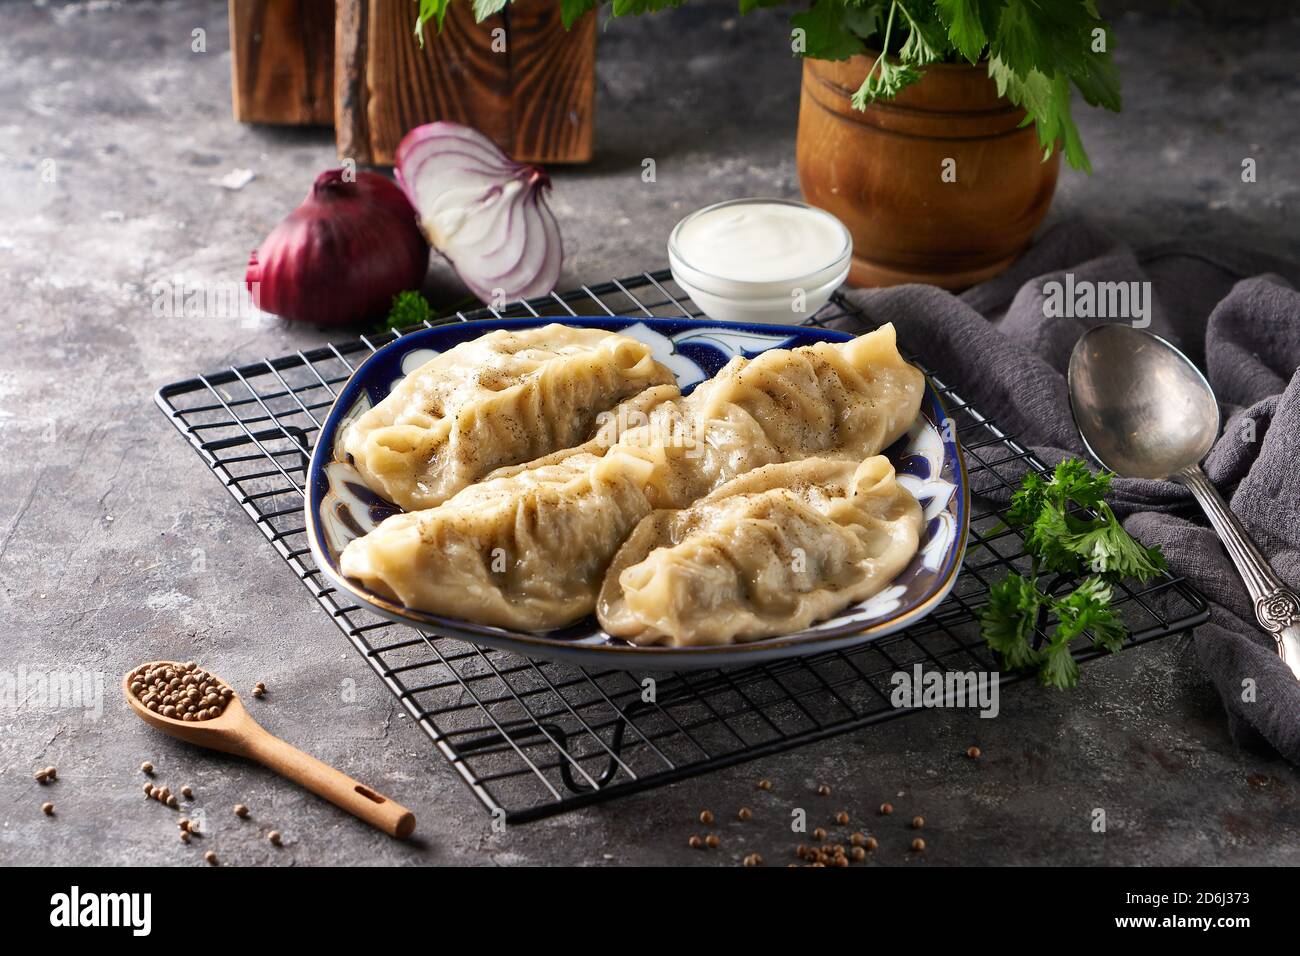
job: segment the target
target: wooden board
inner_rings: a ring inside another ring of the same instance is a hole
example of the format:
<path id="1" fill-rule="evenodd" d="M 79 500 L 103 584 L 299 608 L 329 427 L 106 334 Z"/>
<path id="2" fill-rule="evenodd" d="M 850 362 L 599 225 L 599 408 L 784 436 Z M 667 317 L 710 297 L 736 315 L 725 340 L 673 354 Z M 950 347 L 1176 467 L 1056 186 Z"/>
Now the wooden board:
<path id="1" fill-rule="evenodd" d="M 304 125 L 330 125 L 334 120 L 333 85 L 334 74 L 335 0 L 228 0 L 232 57 L 232 100 L 235 119 L 241 122 Z"/>
<path id="2" fill-rule="evenodd" d="M 335 86 L 335 122 L 339 155 L 362 164 L 391 164 L 397 144 L 410 128 L 434 120 L 449 120 L 478 128 L 518 161 L 551 163 L 584 162 L 592 158 L 596 20 L 593 13 L 565 32 L 556 0 L 516 0 L 503 14 L 475 24 L 470 2 L 452 3 L 440 33 L 427 26 L 423 49 L 414 34 L 414 5 L 408 0 L 337 0 Z"/>

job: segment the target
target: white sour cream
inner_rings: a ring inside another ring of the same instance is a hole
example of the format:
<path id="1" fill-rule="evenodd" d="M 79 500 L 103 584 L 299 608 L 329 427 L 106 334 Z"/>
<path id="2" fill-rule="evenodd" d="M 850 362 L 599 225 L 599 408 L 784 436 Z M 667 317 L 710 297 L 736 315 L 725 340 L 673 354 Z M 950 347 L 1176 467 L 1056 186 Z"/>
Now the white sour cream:
<path id="1" fill-rule="evenodd" d="M 681 224 L 675 238 L 676 253 L 692 268 L 717 278 L 740 282 L 770 282 L 805 277 L 832 264 L 846 249 L 846 236 L 843 226 L 829 214 L 801 205 L 770 201 L 749 201 L 708 208 Z"/>

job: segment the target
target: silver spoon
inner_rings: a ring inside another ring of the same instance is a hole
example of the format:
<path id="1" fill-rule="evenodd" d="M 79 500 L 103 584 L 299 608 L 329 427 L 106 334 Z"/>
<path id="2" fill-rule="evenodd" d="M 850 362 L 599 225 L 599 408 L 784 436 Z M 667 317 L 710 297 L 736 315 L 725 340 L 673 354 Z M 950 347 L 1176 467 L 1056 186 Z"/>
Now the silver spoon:
<path id="1" fill-rule="evenodd" d="M 1300 679 L 1300 598 L 1280 580 L 1199 465 L 1217 438 L 1220 424 L 1219 408 L 1209 383 L 1185 355 L 1161 337 L 1123 324 L 1104 324 L 1088 330 L 1075 345 L 1069 362 L 1068 381 L 1073 417 L 1087 449 L 1102 466 L 1124 477 L 1174 480 L 1185 485 L 1200 504 L 1238 570 L 1252 599 L 1259 624 L 1275 638 L 1279 655 Z"/>

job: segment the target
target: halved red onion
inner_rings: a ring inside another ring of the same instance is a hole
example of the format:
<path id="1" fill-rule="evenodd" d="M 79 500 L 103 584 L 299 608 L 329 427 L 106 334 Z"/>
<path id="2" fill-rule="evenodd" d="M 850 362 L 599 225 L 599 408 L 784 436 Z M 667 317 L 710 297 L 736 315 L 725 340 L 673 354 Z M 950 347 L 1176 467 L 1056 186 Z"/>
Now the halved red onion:
<path id="1" fill-rule="evenodd" d="M 471 291 L 482 300 L 531 298 L 554 290 L 564 254 L 558 226 L 544 198 L 552 183 L 542 167 L 512 161 L 490 139 L 472 128 L 448 122 L 436 122 L 413 128 L 398 145 L 395 162 L 396 177 L 418 214 L 421 229 L 433 247 L 444 255 Z"/>

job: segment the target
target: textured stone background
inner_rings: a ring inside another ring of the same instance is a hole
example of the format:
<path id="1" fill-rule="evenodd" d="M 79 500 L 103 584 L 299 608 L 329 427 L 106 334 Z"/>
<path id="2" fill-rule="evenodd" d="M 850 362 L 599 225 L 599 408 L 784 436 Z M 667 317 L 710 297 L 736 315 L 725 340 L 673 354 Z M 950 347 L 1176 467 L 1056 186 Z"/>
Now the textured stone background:
<path id="1" fill-rule="evenodd" d="M 150 401 L 156 386 L 234 362 L 283 353 L 325 340 L 313 329 L 153 318 L 148 288 L 159 279 L 239 280 L 247 253 L 335 158 L 329 131 L 249 128 L 232 123 L 224 2 L 95 3 L 0 3 L 0 484 L 0 670 L 82 668 L 105 675 L 106 708 L 100 721 L 26 702 L 0 705 L 0 861 L 10 863 L 195 864 L 200 853 L 177 842 L 173 814 L 143 799 L 138 763 L 151 758 L 165 782 L 195 786 L 214 848 L 230 863 L 734 863 L 753 849 L 783 861 L 791 805 L 819 814 L 844 807 L 879 833 L 881 863 L 1300 863 L 1300 814 L 1293 768 L 1233 748 L 1216 701 L 1185 639 L 1170 639 L 1089 667 L 1076 693 L 1008 689 L 998 721 L 958 712 L 927 713 L 597 808 L 493 835 L 486 815 Z M 1135 242 L 1198 234 L 1297 256 L 1300 20 L 1277 18 L 1287 4 L 1259 4 L 1251 21 L 1224 26 L 1200 15 L 1240 12 L 1241 3 L 1188 3 L 1169 19 L 1161 2 L 1117 21 L 1126 112 L 1078 116 L 1096 174 L 1064 173 L 1052 216 L 1087 214 Z M 597 161 L 555 173 L 554 203 L 569 249 L 563 286 L 661 266 L 668 229 L 684 212 L 724 196 L 797 193 L 792 154 L 799 80 L 776 12 L 737 21 L 727 7 L 692 7 L 666 16 L 612 23 L 601 34 Z M 412 807 L 421 838 L 400 846 L 258 768 L 183 748 L 138 724 L 117 698 L 118 675 L 139 661 L 171 655 L 200 659 L 244 690 L 261 678 L 273 692 L 256 710 L 267 727 Z M 703 806 L 728 819 L 743 802 L 759 812 L 752 824 L 722 823 L 724 850 L 703 856 L 684 845 Z M 905 821 L 919 811 L 929 820 L 925 858 L 908 855 Z M 252 168 L 257 179 L 236 193 L 212 183 L 234 168 Z M 1259 183 L 1243 187 L 1238 174 L 1243 155 L 1258 159 Z M 238 800 L 253 806 L 256 824 L 236 824 L 228 808 Z M 1107 809 L 1109 830 L 1098 836 L 1087 825 L 1092 807 Z M 30 773 L 53 762 L 59 783 L 40 789 Z M 259 835 L 272 825 L 286 832 L 287 848 L 275 851 Z M 339 704 L 339 683 L 352 677 L 360 692 L 355 703 Z M 206 28 L 209 53 L 190 53 L 190 30 Z M 658 183 L 641 184 L 640 161 L 657 160 Z M 887 798 L 899 812 L 884 822 L 869 812 Z M 44 159 L 56 161 L 57 183 L 40 182 Z M 823 781 L 836 790 L 828 801 L 809 795 Z M 753 790 L 762 775 L 777 782 L 772 795 Z M 978 764 L 962 756 L 972 742 L 986 751 Z M 43 799 L 57 803 L 56 819 L 40 815 Z"/>

